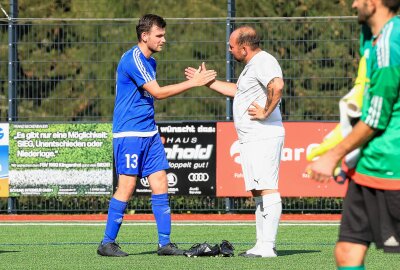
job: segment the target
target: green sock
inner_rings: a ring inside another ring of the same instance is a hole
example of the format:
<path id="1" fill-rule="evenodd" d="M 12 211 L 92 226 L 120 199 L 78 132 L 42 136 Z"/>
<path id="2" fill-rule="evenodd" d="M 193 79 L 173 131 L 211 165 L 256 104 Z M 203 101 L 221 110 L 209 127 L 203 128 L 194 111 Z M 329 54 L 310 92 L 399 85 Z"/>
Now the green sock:
<path id="1" fill-rule="evenodd" d="M 359 265 L 361 266 L 347 266 L 337 267 L 338 270 L 365 270 L 365 266 L 363 265 Z"/>

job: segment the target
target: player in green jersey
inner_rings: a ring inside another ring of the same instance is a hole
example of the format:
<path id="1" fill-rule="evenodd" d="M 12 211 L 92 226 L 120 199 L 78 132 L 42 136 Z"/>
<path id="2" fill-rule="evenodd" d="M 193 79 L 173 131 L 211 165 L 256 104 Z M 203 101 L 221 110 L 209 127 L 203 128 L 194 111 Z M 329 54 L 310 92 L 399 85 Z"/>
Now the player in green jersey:
<path id="1" fill-rule="evenodd" d="M 354 127 L 351 133 L 339 144 L 308 166 L 307 171 L 312 179 L 324 182 L 332 179 L 334 169 L 343 157 L 354 149 L 361 147 L 361 154 L 354 173 L 349 175 L 350 181 L 345 200 L 338 241 L 335 248 L 335 255 L 338 269 L 364 269 L 364 260 L 370 243 L 374 242 L 377 248 L 381 248 L 386 252 L 400 252 L 400 167 L 399 163 L 400 157 L 400 18 L 396 15 L 400 6 L 400 0 L 354 0 L 352 7 L 357 9 L 359 22 L 362 26 L 360 45 L 361 56 L 365 57 L 367 62 L 367 80 L 364 93 L 361 119 Z"/>

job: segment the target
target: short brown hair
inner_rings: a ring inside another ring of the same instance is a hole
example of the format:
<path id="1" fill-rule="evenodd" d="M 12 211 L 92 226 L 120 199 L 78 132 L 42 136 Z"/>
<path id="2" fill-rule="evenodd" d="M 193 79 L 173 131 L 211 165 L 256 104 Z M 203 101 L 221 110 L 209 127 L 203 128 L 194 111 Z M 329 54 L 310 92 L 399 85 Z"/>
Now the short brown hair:
<path id="1" fill-rule="evenodd" d="M 394 13 L 397 13 L 398 9 L 399 11 L 400 4 L 400 0 L 382 0 L 383 5 L 388 8 Z"/>
<path id="2" fill-rule="evenodd" d="M 167 27 L 166 26 L 166 21 L 161 17 L 157 15 L 151 14 L 147 14 L 140 18 L 138 25 L 136 25 L 136 30 L 137 36 L 139 43 L 141 40 L 141 34 L 145 32 L 149 32 L 152 26 L 155 25 L 158 27 L 163 28 Z"/>

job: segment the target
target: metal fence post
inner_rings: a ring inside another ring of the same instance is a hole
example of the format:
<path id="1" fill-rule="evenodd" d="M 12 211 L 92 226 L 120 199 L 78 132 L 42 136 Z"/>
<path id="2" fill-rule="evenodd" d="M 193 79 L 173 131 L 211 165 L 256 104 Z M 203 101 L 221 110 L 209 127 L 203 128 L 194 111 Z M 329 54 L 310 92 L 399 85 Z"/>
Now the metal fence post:
<path id="1" fill-rule="evenodd" d="M 228 0 L 227 7 L 226 33 L 226 81 L 231 82 L 234 75 L 234 71 L 233 58 L 229 50 L 229 39 L 234 27 L 234 19 L 233 19 L 236 15 L 235 4 L 235 0 Z M 232 109 L 232 98 L 226 96 L 226 120 L 232 120 L 233 116 Z M 225 198 L 225 207 L 226 213 L 231 213 L 231 198 Z"/>
<path id="2" fill-rule="evenodd" d="M 16 24 L 14 20 L 18 15 L 18 0 L 10 0 L 10 14 L 8 18 L 8 42 L 9 53 L 8 60 L 9 58 L 8 67 L 8 105 L 8 122 L 10 123 L 16 120 L 17 118 L 16 90 L 16 74 L 17 52 L 17 41 Z M 10 214 L 15 212 L 15 197 L 9 197 L 7 203 L 8 203 L 7 212 Z"/>
<path id="3" fill-rule="evenodd" d="M 7 208 L 7 212 L 8 214 L 12 214 L 16 213 L 16 198 L 14 197 L 9 197 L 7 203 L 8 203 Z"/>
<path id="4" fill-rule="evenodd" d="M 8 65 L 8 98 L 9 98 L 8 102 L 9 106 L 8 111 L 8 122 L 14 122 L 17 118 L 17 103 L 16 96 L 16 77 L 17 55 L 17 36 L 16 23 L 14 19 L 18 16 L 18 0 L 10 0 L 10 14 L 8 18 L 8 43 L 9 53 L 8 60 L 9 58 Z"/>
<path id="5" fill-rule="evenodd" d="M 228 197 L 226 198 L 225 199 L 225 213 L 231 213 L 232 211 L 232 198 Z"/>
<path id="6" fill-rule="evenodd" d="M 228 0 L 226 27 L 226 80 L 227 82 L 231 82 L 232 78 L 234 75 L 234 71 L 233 58 L 230 52 L 229 51 L 229 42 L 230 34 L 232 33 L 234 24 L 235 10 L 235 0 Z M 226 99 L 226 120 L 232 120 L 232 98 L 228 97 Z"/>

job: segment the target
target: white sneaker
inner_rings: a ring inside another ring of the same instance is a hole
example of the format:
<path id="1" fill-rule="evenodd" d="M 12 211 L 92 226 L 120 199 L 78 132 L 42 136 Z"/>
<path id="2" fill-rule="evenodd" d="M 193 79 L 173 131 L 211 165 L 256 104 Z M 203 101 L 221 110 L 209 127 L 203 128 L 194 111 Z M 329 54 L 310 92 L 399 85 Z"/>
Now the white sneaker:
<path id="1" fill-rule="evenodd" d="M 258 249 L 256 253 L 254 254 L 257 255 L 261 255 L 261 257 L 277 257 L 277 253 L 275 248 L 271 248 L 273 249 Z"/>
<path id="2" fill-rule="evenodd" d="M 256 242 L 255 246 L 245 252 L 247 254 L 253 254 L 257 253 L 258 247 L 259 249 L 260 243 L 258 242 Z"/>
<path id="3" fill-rule="evenodd" d="M 253 250 L 249 250 L 245 252 L 239 254 L 239 256 L 252 258 L 255 257 L 261 257 L 268 258 L 277 257 L 277 253 L 275 248 L 269 249 L 259 249 L 261 248 Z"/>
<path id="4" fill-rule="evenodd" d="M 277 253 L 274 251 L 276 250 L 264 251 L 257 250 L 256 252 L 252 253 L 248 253 L 244 252 L 239 254 L 239 256 L 251 258 L 257 257 L 270 258 L 277 257 Z"/>

